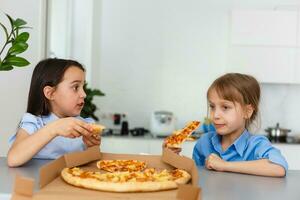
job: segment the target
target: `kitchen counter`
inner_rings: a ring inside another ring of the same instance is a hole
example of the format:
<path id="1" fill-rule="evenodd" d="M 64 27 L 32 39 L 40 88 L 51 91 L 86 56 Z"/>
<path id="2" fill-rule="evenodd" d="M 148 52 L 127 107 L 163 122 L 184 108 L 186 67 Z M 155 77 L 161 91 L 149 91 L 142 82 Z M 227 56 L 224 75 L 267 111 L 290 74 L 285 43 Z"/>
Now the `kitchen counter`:
<path id="1" fill-rule="evenodd" d="M 289 170 L 285 178 L 275 178 L 255 176 L 239 174 L 220 172 L 210 171 L 204 168 L 199 168 L 199 173 L 200 179 L 199 184 L 202 189 L 202 200 L 214 200 L 218 199 L 227 200 L 253 200 L 251 199 L 260 200 L 268 199 L 277 200 L 287 199 L 292 200 L 299 200 L 300 198 L 299 186 L 300 180 L 300 170 Z M 33 159 L 22 167 L 16 168 L 9 168 L 6 164 L 6 158 L 0 156 L 0 170 L 1 174 L 0 179 L 0 200 L 10 199 L 13 188 L 15 174 L 18 174 L 38 180 L 39 168 L 50 160 L 45 160 Z M 35 181 L 35 190 L 38 190 L 38 181 Z"/>
<path id="2" fill-rule="evenodd" d="M 102 137 L 101 146 L 101 151 L 105 152 L 116 153 L 141 154 L 147 154 L 160 155 L 162 147 L 163 142 L 163 138 L 158 138 L 154 137 L 150 134 L 143 136 L 130 136 L 132 135 L 124 136 L 108 136 Z M 289 169 L 296 170 L 300 170 L 300 159 L 297 157 L 300 153 L 300 145 L 293 143 L 273 143 L 273 146 L 279 149 L 288 162 L 289 166 Z M 196 141 L 185 141 L 182 146 L 182 150 L 181 154 L 186 156 L 192 158 L 192 154 Z"/>
<path id="3" fill-rule="evenodd" d="M 168 136 L 162 137 L 161 136 L 159 137 L 155 136 L 150 133 L 145 133 L 147 134 L 136 136 L 134 136 L 130 134 L 126 135 L 104 135 L 101 137 L 106 138 L 111 138 L 122 139 L 120 138 L 129 139 L 139 139 L 156 140 L 163 140 L 163 139 Z M 286 142 L 279 142 L 271 141 L 272 144 L 280 144 L 295 145 L 300 144 L 300 140 L 299 137 L 295 137 L 289 136 L 291 137 L 288 137 Z M 196 136 L 195 138 L 197 141 L 201 136 L 203 134 L 197 134 L 197 138 Z M 264 136 L 268 137 L 265 135 L 264 135 Z"/>

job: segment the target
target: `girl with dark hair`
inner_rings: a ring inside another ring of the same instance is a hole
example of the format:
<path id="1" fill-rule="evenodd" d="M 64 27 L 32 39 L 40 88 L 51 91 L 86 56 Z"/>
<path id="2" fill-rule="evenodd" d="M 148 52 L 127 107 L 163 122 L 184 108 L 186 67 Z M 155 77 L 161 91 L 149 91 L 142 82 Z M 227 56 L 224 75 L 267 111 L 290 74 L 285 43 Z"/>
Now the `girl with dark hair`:
<path id="1" fill-rule="evenodd" d="M 257 81 L 254 77 L 248 75 L 236 73 L 228 73 L 216 79 L 208 89 L 207 96 L 209 107 L 210 118 L 214 125 L 216 130 L 205 134 L 198 140 L 194 148 L 193 157 L 197 165 L 204 166 L 209 169 L 219 171 L 224 171 L 251 174 L 256 175 L 280 177 L 285 175 L 288 168 L 288 165 L 285 159 L 281 154 L 279 150 L 274 147 L 265 136 L 258 135 L 254 135 L 249 132 L 249 127 L 257 117 L 260 97 L 260 87 Z"/>
<path id="2" fill-rule="evenodd" d="M 87 147 L 100 144 L 100 137 L 93 134 L 93 128 L 90 123 L 95 122 L 90 118 L 84 118 L 80 117 L 80 113 L 84 105 L 84 100 L 86 96 L 83 87 L 85 80 L 85 71 L 82 65 L 74 60 L 56 59 L 47 59 L 38 63 L 33 72 L 28 99 L 27 111 L 21 120 L 16 134 L 10 138 L 10 147 L 7 158 L 8 165 L 12 167 L 19 166 L 25 163 L 32 158 L 55 159 L 68 152 L 84 150 Z"/>

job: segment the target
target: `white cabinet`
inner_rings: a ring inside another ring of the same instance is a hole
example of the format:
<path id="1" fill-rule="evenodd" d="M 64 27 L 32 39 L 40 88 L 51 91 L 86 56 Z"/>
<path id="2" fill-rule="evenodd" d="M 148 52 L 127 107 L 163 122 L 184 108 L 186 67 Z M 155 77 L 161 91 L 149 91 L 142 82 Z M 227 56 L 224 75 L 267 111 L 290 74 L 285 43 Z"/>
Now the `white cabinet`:
<path id="1" fill-rule="evenodd" d="M 232 19 L 232 28 L 231 39 L 233 45 L 256 45 L 261 46 L 265 45 L 270 46 L 290 46 L 295 47 L 297 42 L 297 31 L 298 11 L 272 10 L 234 10 L 231 15 Z"/>
<path id="2" fill-rule="evenodd" d="M 134 138 L 112 137 L 102 137 L 101 146 L 101 151 L 104 152 L 126 154 L 144 154 L 161 155 L 162 151 L 162 147 L 163 139 L 155 139 L 151 138 L 147 139 L 143 138 Z M 300 151 L 300 145 L 284 144 L 274 144 L 274 146 L 280 150 L 282 154 L 286 159 L 289 165 L 289 170 L 300 170 L 300 157 L 299 159 Z M 182 150 L 181 155 L 183 155 L 192 158 L 192 154 L 194 146 L 196 143 L 196 141 L 190 142 L 192 141 L 186 141 L 182 146 Z"/>
<path id="3" fill-rule="evenodd" d="M 229 62 L 227 70 L 229 72 L 236 72 L 248 74 L 253 75 L 259 82 L 264 83 L 295 83 L 300 82 L 295 75 L 296 65 L 296 48 L 289 48 L 267 47 L 251 46 L 247 47 L 243 46 L 232 46 L 230 49 L 229 58 Z"/>
<path id="4" fill-rule="evenodd" d="M 144 154 L 161 155 L 162 153 L 162 149 L 163 139 L 156 139 L 134 138 L 112 137 L 102 137 L 101 145 L 100 147 L 102 152 L 116 153 L 133 154 Z M 184 155 L 191 158 L 192 157 L 192 153 L 195 142 L 186 141 L 183 145 L 181 155 Z"/>
<path id="5" fill-rule="evenodd" d="M 149 154 L 150 150 L 149 149 L 149 141 L 150 140 L 137 138 L 137 139 L 132 138 L 116 137 L 102 137 L 100 149 L 101 148 L 102 153 L 103 152 L 116 153 L 123 154 L 121 153 L 128 154 Z"/>
<path id="6" fill-rule="evenodd" d="M 299 159 L 300 151 L 300 145 L 298 144 L 275 144 L 274 146 L 280 150 L 282 154 L 286 159 L 287 161 L 289 166 L 289 170 L 300 170 L 300 157 Z"/>
<path id="7" fill-rule="evenodd" d="M 259 82 L 266 83 L 300 83 L 300 62 L 300 55 L 299 51 L 300 47 L 300 27 L 300 12 L 293 10 L 234 10 L 231 14 L 231 31 L 230 36 L 231 40 L 229 46 L 228 63 L 226 71 L 229 72 L 237 72 L 250 74 L 257 78 Z"/>

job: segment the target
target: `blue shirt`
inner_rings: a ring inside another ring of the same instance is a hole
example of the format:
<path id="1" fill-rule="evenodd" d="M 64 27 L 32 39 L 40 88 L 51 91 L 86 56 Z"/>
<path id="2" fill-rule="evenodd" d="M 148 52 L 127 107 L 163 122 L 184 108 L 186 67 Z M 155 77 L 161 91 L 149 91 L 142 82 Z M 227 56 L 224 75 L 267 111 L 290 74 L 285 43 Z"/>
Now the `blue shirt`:
<path id="1" fill-rule="evenodd" d="M 224 151 L 222 150 L 221 141 L 221 137 L 215 132 L 209 132 L 203 135 L 197 142 L 194 148 L 193 153 L 193 158 L 197 165 L 204 166 L 205 164 L 205 159 L 212 153 L 216 154 L 226 161 L 248 161 L 262 159 L 267 159 L 273 163 L 280 165 L 287 171 L 288 165 L 284 157 L 282 156 L 280 151 L 271 145 L 270 141 L 264 136 L 258 135 L 254 135 L 250 134 L 246 129 L 235 142 L 231 145 Z"/>
<path id="2" fill-rule="evenodd" d="M 85 149 L 85 146 L 82 140 L 82 137 L 76 138 L 68 138 L 60 136 L 58 136 L 53 139 L 38 152 L 33 158 L 50 159 L 55 159 L 66 153 L 76 151 L 81 151 Z M 29 113 L 25 113 L 22 118 L 19 124 L 19 128 L 21 128 L 28 132 L 27 133 L 31 135 L 35 133 L 35 132 L 49 123 L 59 118 L 56 115 L 52 113 L 47 116 L 36 116 Z M 79 116 L 75 118 L 77 118 L 89 123 L 93 123 L 94 121 L 93 119 L 89 118 L 85 118 L 85 119 Z M 16 138 L 16 132 L 9 140 L 9 145 L 12 145 Z"/>

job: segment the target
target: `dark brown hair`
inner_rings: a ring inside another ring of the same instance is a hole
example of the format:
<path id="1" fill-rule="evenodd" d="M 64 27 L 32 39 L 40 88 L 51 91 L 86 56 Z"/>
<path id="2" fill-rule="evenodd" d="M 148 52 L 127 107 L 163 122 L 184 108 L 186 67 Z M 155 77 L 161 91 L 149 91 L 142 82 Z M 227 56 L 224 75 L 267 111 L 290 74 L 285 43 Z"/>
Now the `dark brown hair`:
<path id="1" fill-rule="evenodd" d="M 76 61 L 72 60 L 59 59 L 55 58 L 49 58 L 39 62 L 36 66 L 34 70 L 32 75 L 29 93 L 28 100 L 27 108 L 27 112 L 36 115 L 48 115 L 51 111 L 50 104 L 48 100 L 45 96 L 43 90 L 45 86 L 49 86 L 53 87 L 58 85 L 62 80 L 65 72 L 69 67 L 73 66 L 77 67 L 82 70 L 85 71 L 82 65 Z"/>
<path id="2" fill-rule="evenodd" d="M 207 98 L 209 97 L 209 93 L 214 89 L 220 97 L 226 100 L 233 102 L 239 102 L 242 106 L 251 105 L 254 109 L 252 114 L 250 118 L 246 120 L 246 128 L 248 128 L 251 123 L 255 120 L 258 114 L 259 109 L 260 93 L 260 87 L 258 81 L 253 77 L 249 75 L 237 73 L 228 73 L 215 80 L 209 88 L 207 92 Z"/>

